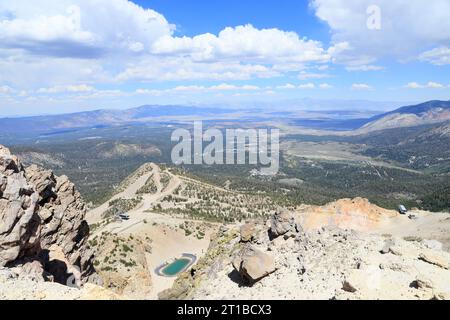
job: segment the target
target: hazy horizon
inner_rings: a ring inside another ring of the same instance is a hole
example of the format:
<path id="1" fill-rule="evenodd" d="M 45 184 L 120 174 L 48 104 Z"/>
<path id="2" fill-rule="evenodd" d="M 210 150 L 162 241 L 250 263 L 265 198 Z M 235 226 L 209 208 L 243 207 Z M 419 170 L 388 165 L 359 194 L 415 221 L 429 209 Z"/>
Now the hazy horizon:
<path id="1" fill-rule="evenodd" d="M 157 104 L 147 103 L 136 105 L 114 106 L 116 105 L 101 107 L 102 106 L 91 107 L 61 108 L 48 110 L 45 112 L 29 112 L 20 114 L 14 113 L 14 110 L 0 110 L 0 118 L 14 118 L 71 114 L 76 113 L 97 111 L 102 110 L 106 111 L 110 110 L 121 111 L 147 106 L 169 107 L 174 106 L 201 108 L 215 107 L 223 109 L 257 108 L 266 110 L 270 109 L 275 112 L 280 111 L 306 111 L 310 112 L 319 111 L 351 111 L 372 114 L 376 114 L 391 111 L 403 106 L 418 104 L 427 101 L 381 101 L 359 100 L 339 100 L 318 99 L 305 98 L 296 100 L 284 100 L 276 102 L 254 102 L 226 103 L 196 104 L 192 103 L 180 104 Z"/>

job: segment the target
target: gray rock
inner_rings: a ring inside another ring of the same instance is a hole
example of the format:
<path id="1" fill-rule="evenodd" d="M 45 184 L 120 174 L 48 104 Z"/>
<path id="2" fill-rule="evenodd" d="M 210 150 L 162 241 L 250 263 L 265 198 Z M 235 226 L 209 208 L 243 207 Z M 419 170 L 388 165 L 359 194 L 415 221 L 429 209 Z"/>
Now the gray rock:
<path id="1" fill-rule="evenodd" d="M 450 265 L 449 261 L 446 258 L 443 253 L 434 252 L 429 250 L 425 251 L 424 251 L 419 254 L 419 260 L 421 260 L 428 263 L 439 267 L 445 269 L 449 269 Z"/>
<path id="2" fill-rule="evenodd" d="M 32 273 L 35 279 L 40 279 L 41 271 L 38 266 L 39 262 L 43 268 L 47 268 L 46 261 L 46 252 L 53 244 L 61 247 L 64 254 L 64 259 L 80 270 L 84 279 L 94 272 L 92 261 L 93 256 L 86 243 L 89 232 L 89 228 L 85 220 L 86 209 L 80 195 L 75 189 L 74 185 L 65 176 L 57 177 L 49 170 L 45 170 L 34 165 L 25 169 L 18 158 L 12 155 L 6 147 L 0 146 L 0 267 L 5 266 L 23 265 L 25 272 Z M 30 260 L 41 260 L 30 264 Z"/>
<path id="3" fill-rule="evenodd" d="M 277 237 L 285 234 L 291 231 L 296 232 L 296 225 L 294 217 L 292 213 L 286 209 L 280 209 L 271 217 L 270 224 L 270 232 L 273 237 Z"/>
<path id="4" fill-rule="evenodd" d="M 34 261 L 30 261 L 25 263 L 21 268 L 21 273 L 20 271 L 19 276 L 23 276 L 24 275 L 33 280 L 34 281 L 44 281 L 45 279 L 44 277 L 45 273 L 43 265 L 39 261 L 35 260 Z"/>
<path id="5" fill-rule="evenodd" d="M 391 253 L 391 249 L 395 244 L 395 242 L 391 239 L 387 239 L 384 244 L 383 248 L 380 251 L 380 253 L 385 254 L 389 253 L 390 251 Z"/>
<path id="6" fill-rule="evenodd" d="M 284 239 L 287 240 L 291 238 L 296 238 L 296 234 L 290 231 L 286 233 L 283 236 Z"/>
<path id="7" fill-rule="evenodd" d="M 257 249 L 252 246 L 246 246 L 240 250 L 234 259 L 233 258 L 232 264 L 234 268 L 242 277 L 246 281 L 251 284 L 274 272 L 276 270 L 275 263 L 273 257 Z"/>
<path id="8" fill-rule="evenodd" d="M 347 280 L 346 280 L 343 282 L 342 289 L 343 290 L 347 292 L 354 293 L 358 290 Z"/>
<path id="9" fill-rule="evenodd" d="M 426 277 L 422 275 L 420 275 L 416 277 L 416 280 L 410 285 L 418 289 L 433 289 L 434 287 L 434 285 L 432 281 Z"/>
<path id="10" fill-rule="evenodd" d="M 241 241 L 242 242 L 249 242 L 253 240 L 255 236 L 256 231 L 256 227 L 254 223 L 248 223 L 243 225 L 242 225 L 240 229 Z"/>

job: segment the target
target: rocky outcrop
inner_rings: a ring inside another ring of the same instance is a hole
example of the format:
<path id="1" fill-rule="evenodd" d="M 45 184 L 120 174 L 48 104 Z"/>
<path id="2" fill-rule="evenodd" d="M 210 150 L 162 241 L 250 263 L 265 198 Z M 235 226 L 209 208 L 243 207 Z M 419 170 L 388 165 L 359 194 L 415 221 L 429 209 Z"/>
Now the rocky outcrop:
<path id="1" fill-rule="evenodd" d="M 4 266 L 8 263 L 16 260 L 20 255 L 37 247 L 38 242 L 39 224 L 39 218 L 36 213 L 36 208 L 38 205 L 39 194 L 35 191 L 33 187 L 26 179 L 24 170 L 17 157 L 11 155 L 8 149 L 0 146 L 0 246 L 0 266 Z"/>
<path id="2" fill-rule="evenodd" d="M 272 232 L 272 227 L 280 221 L 292 221 L 290 217 L 281 220 L 278 214 L 265 223 L 255 222 L 256 232 L 251 243 L 241 241 L 242 235 L 237 227 L 230 226 L 219 232 L 205 255 L 193 268 L 194 272 L 185 272 L 177 279 L 173 288 L 160 295 L 161 299 L 215 299 L 222 300 L 245 299 L 255 300 L 262 299 L 353 299 L 450 299 L 450 272 L 448 268 L 450 261 L 450 254 L 438 248 L 431 248 L 427 242 L 423 243 L 420 239 L 409 239 L 387 234 L 380 235 L 358 231 L 361 225 L 345 219 L 342 224 L 330 225 L 325 223 L 323 227 L 305 228 L 297 224 L 287 223 L 284 229 L 273 228 L 274 231 L 287 232 L 280 236 L 275 237 L 263 236 Z M 364 212 L 359 207 L 367 205 L 366 200 L 344 200 L 319 208 L 325 211 L 335 211 L 336 215 L 352 213 L 358 221 L 361 215 L 368 214 L 375 219 L 377 216 L 384 217 L 384 213 L 371 205 L 366 206 L 373 211 Z M 299 216 L 304 212 L 291 213 L 295 221 L 302 221 Z M 345 229 L 349 226 L 354 226 L 356 230 Z"/>
<path id="3" fill-rule="evenodd" d="M 88 279 L 94 272 L 92 261 L 92 253 L 86 243 L 90 228 L 84 219 L 86 210 L 80 195 L 66 176 L 57 177 L 50 171 L 34 166 L 24 168 L 18 158 L 11 154 L 7 148 L 0 146 L 0 267 L 21 266 L 23 272 L 32 271 L 35 276 L 43 270 L 42 276 L 58 282 L 65 283 L 69 277 L 74 277 L 77 284 Z M 42 270 L 39 269 L 38 264 L 42 265 Z"/>

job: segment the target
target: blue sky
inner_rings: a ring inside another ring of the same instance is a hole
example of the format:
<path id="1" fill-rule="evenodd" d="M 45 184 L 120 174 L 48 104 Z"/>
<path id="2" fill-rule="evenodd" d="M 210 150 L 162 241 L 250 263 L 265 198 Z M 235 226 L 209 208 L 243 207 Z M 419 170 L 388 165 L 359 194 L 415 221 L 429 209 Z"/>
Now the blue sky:
<path id="1" fill-rule="evenodd" d="M 314 11 L 309 9 L 308 1 L 296 0 L 275 1 L 271 0 L 245 0 L 247 1 L 231 0 L 227 1 L 217 0 L 206 1 L 202 0 L 182 1 L 155 0 L 145 1 L 133 1 L 146 8 L 151 8 L 164 14 L 169 21 L 177 25 L 180 35 L 194 36 L 200 34 L 209 32 L 217 34 L 226 27 L 250 24 L 260 29 L 274 27 L 284 30 L 294 31 L 300 34 L 319 40 L 326 41 L 330 40 L 329 30 L 325 24 L 320 22 L 314 15 Z"/>
<path id="2" fill-rule="evenodd" d="M 335 100 L 360 100 L 410 102 L 438 99 L 450 100 L 450 2 L 446 0 L 412 0 L 408 2 L 400 0 L 245 0 L 155 0 L 130 2 L 126 0 L 43 0 L 39 2 L 0 0 L 0 116 L 72 112 L 103 108 L 125 108 L 146 104 L 235 105 L 256 105 L 262 102 L 278 107 L 287 100 L 294 108 L 297 101 L 305 98 Z"/>

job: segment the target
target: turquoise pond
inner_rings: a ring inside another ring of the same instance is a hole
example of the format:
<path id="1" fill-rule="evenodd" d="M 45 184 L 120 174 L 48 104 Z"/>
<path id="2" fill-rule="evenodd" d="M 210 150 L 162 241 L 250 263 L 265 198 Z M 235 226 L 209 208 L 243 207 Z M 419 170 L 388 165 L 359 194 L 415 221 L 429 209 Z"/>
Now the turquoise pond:
<path id="1" fill-rule="evenodd" d="M 181 258 L 176 260 L 162 269 L 161 271 L 164 275 L 169 276 L 174 276 L 183 271 L 184 271 L 187 266 L 191 263 L 190 259 Z"/>

